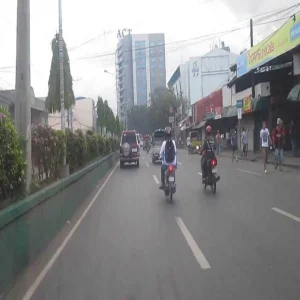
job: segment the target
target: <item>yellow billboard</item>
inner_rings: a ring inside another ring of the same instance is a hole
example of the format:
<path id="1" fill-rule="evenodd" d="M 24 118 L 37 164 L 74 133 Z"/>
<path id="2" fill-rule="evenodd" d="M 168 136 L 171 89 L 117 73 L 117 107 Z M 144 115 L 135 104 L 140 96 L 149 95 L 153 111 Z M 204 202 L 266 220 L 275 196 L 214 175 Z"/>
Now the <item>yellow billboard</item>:
<path id="1" fill-rule="evenodd" d="M 247 63 L 248 71 L 263 64 L 275 58 L 292 49 L 300 43 L 300 15 L 298 14 L 293 17 L 287 22 L 279 29 L 273 34 L 264 40 L 247 51 Z"/>
<path id="2" fill-rule="evenodd" d="M 243 113 L 248 113 L 252 112 L 252 95 L 250 95 L 244 98 L 243 99 Z"/>

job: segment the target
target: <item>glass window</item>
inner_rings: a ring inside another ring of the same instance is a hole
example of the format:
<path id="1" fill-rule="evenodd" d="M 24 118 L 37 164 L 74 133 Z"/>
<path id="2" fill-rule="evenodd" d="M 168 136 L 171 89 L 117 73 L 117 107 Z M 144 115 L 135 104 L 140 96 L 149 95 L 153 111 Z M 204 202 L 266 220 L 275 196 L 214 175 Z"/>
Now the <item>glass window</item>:
<path id="1" fill-rule="evenodd" d="M 156 46 L 155 45 L 154 41 L 150 41 L 150 47 Z"/>
<path id="2" fill-rule="evenodd" d="M 156 62 L 156 58 L 154 57 L 152 57 L 151 60 L 151 62 L 155 63 Z"/>

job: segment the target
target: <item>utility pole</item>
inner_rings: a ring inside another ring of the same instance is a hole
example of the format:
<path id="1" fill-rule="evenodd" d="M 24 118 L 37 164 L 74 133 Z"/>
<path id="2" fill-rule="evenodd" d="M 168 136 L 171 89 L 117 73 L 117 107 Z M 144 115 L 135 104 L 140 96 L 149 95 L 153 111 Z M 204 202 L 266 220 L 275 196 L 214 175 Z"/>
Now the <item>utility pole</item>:
<path id="1" fill-rule="evenodd" d="M 26 172 L 26 192 L 29 193 L 31 184 L 32 176 L 31 147 L 31 108 L 33 100 L 33 93 L 31 89 L 30 62 L 30 0 L 18 0 L 17 5 L 17 30 L 16 53 L 16 77 L 15 88 L 16 92 L 15 113 L 15 124 L 18 134 L 25 139 L 23 151 L 26 153 L 26 161 L 27 165 Z"/>
<path id="2" fill-rule="evenodd" d="M 64 51 L 63 42 L 62 21 L 62 5 L 61 0 L 58 0 L 59 12 L 59 59 L 60 79 L 60 92 L 61 112 L 61 131 L 65 132 L 65 119 L 64 92 L 64 56 L 63 49 Z M 64 155 L 63 160 L 63 164 L 61 172 L 61 177 L 67 177 L 69 173 L 68 168 L 66 164 L 66 155 Z"/>
<path id="3" fill-rule="evenodd" d="M 253 46 L 253 21 L 254 20 L 250 19 L 250 43 L 251 49 Z"/>

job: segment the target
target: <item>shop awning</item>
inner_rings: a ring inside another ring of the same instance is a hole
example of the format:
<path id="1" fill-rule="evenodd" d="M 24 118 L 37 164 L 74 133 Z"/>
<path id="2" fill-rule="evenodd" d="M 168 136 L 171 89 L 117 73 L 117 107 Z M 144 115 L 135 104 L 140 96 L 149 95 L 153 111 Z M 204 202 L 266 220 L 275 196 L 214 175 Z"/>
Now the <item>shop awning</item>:
<path id="1" fill-rule="evenodd" d="M 199 123 L 194 125 L 193 128 L 194 129 L 199 129 L 205 126 L 206 122 L 207 121 L 202 121 Z"/>
<path id="2" fill-rule="evenodd" d="M 252 103 L 253 107 L 253 111 L 258 111 L 268 109 L 270 108 L 270 96 L 264 96 L 266 97 L 254 98 Z"/>
<path id="3" fill-rule="evenodd" d="M 224 107 L 222 111 L 222 118 L 236 117 L 237 115 L 237 107 L 235 106 L 231 106 L 227 107 Z"/>
<path id="4" fill-rule="evenodd" d="M 299 97 L 300 89 L 300 84 L 297 84 L 297 85 L 293 87 L 289 93 L 288 97 L 287 98 L 288 101 L 300 101 L 300 95 Z"/>

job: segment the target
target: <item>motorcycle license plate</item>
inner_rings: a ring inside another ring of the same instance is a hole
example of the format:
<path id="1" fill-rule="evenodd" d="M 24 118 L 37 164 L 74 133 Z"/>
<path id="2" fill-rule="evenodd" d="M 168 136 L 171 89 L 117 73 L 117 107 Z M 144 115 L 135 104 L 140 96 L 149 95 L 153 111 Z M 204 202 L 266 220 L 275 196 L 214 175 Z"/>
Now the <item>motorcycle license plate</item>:
<path id="1" fill-rule="evenodd" d="M 169 177 L 169 182 L 174 182 L 175 180 L 175 178 L 173 177 Z"/>
<path id="2" fill-rule="evenodd" d="M 212 171 L 213 174 L 217 173 L 218 171 L 217 167 L 216 169 L 215 167 Z"/>

